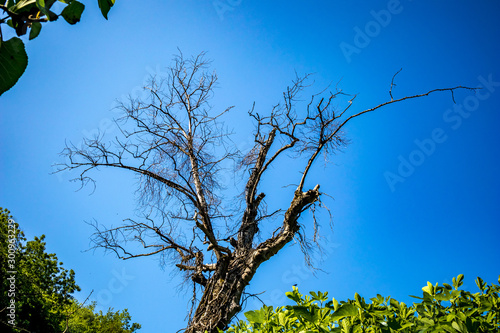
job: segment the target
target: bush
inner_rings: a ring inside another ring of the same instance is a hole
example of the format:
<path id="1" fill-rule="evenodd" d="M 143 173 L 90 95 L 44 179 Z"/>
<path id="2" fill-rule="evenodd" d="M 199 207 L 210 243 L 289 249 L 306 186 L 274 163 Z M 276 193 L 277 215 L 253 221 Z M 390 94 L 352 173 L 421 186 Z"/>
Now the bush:
<path id="1" fill-rule="evenodd" d="M 463 282 L 464 277 L 461 273 L 457 278 L 453 278 L 453 286 L 445 283 L 441 285 L 428 283 L 423 289 L 423 297 L 410 296 L 421 301 L 410 306 L 391 298 L 378 295 L 368 304 L 365 299 L 356 293 L 354 299 L 340 302 L 334 299 L 328 301 L 328 293 L 312 292 L 308 295 L 302 295 L 295 286 L 292 292 L 287 292 L 286 296 L 294 301 L 296 305 L 279 307 L 275 309 L 271 306 L 264 306 L 259 310 L 245 312 L 248 321 L 240 321 L 225 331 L 229 333 L 263 333 L 294 332 L 301 333 L 324 332 L 431 332 L 500 332 L 500 315 L 499 286 L 494 284 L 488 285 L 479 277 L 475 280 L 480 292 L 474 293 L 459 289 Z"/>

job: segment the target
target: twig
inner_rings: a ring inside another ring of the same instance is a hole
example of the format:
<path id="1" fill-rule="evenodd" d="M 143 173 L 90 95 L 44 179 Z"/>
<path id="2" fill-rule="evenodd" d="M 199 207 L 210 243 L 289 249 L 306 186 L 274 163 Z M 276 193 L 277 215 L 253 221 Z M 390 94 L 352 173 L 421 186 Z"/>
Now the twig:
<path id="1" fill-rule="evenodd" d="M 391 84 L 389 92 L 391 99 L 392 102 L 394 99 L 392 93 L 392 88 L 396 86 L 396 84 L 394 84 L 394 80 L 397 74 L 399 74 L 402 70 L 402 68 L 394 74 L 391 81 Z"/>
<path id="2" fill-rule="evenodd" d="M 69 313 L 67 313 L 66 322 L 66 327 L 64 331 L 61 333 L 66 333 L 69 327 L 69 317 L 74 314 L 74 313 L 82 308 L 92 294 L 94 290 L 92 290 L 85 300 L 84 301 L 84 302 L 79 305 L 75 310 Z"/>

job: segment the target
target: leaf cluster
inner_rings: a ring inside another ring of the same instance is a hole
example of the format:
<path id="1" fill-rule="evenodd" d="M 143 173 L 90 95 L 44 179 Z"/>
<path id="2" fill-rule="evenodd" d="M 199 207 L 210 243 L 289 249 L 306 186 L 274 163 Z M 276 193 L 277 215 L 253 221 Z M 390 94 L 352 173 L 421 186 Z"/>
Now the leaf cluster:
<path id="1" fill-rule="evenodd" d="M 459 289 L 463 283 L 464 278 L 462 274 L 453 279 L 453 284 L 434 285 L 429 282 L 422 288 L 423 293 L 422 297 L 411 296 L 421 301 L 409 306 L 390 297 L 379 296 L 370 299 L 372 303 L 367 303 L 363 297 L 356 293 L 354 299 L 340 302 L 333 298 L 328 302 L 328 293 L 312 292 L 308 295 L 302 295 L 295 286 L 292 292 L 286 292 L 287 297 L 294 301 L 296 305 L 276 307 L 264 306 L 258 310 L 245 312 L 246 321 L 242 320 L 230 327 L 226 332 L 235 333 L 259 333 L 298 332 L 302 333 L 325 332 L 353 333 L 358 332 L 388 333 L 393 332 L 446 332 L 455 333 L 478 332 L 500 332 L 500 302 L 499 298 L 500 286 L 493 284 L 489 285 L 478 277 L 475 281 L 480 291 L 476 293 Z"/>
<path id="2" fill-rule="evenodd" d="M 68 313 L 74 313 L 67 321 L 67 328 L 66 332 L 71 333 L 87 333 L 102 332 L 125 333 L 133 333 L 140 329 L 141 325 L 137 323 L 131 323 L 131 316 L 127 309 L 120 311 L 115 311 L 111 308 L 105 313 L 101 311 L 98 312 L 95 310 L 96 304 L 95 302 L 87 306 L 82 307 L 83 304 L 74 302 L 66 309 Z"/>
<path id="3" fill-rule="evenodd" d="M 23 74 L 27 66 L 28 60 L 23 41 L 19 37 L 25 35 L 29 31 L 29 40 L 36 38 L 40 33 L 42 29 L 42 23 L 55 22 L 60 16 L 70 24 L 73 25 L 80 21 L 85 5 L 76 0 L 0 0 L 0 8 L 6 16 L 0 18 L 0 64 L 0 95 L 11 88 Z M 107 19 L 108 12 L 115 2 L 115 0 L 97 0 L 103 16 Z M 18 37 L 14 37 L 6 41 L 3 40 L 2 27 L 2 23 L 13 29 Z M 60 3 L 58 7 L 64 6 L 58 15 L 53 11 L 53 7 L 57 2 Z"/>

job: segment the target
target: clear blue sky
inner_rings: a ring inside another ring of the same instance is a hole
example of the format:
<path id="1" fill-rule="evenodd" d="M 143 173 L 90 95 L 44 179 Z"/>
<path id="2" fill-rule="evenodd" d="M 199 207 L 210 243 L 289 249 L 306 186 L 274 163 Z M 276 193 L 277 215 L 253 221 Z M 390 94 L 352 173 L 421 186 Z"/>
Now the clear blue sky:
<path id="1" fill-rule="evenodd" d="M 368 298 L 380 293 L 411 302 L 407 295 L 419 293 L 427 281 L 445 283 L 462 272 L 466 277 L 466 287 L 473 289 L 476 275 L 494 283 L 500 273 L 500 180 L 499 176 L 500 108 L 500 5 L 498 1 L 308 1 L 117 1 L 106 22 L 99 13 L 95 0 L 90 0 L 80 23 L 72 27 L 62 20 L 45 26 L 37 40 L 27 42 L 29 67 L 16 86 L 0 98 L 0 206 L 9 208 L 29 238 L 46 233 L 49 252 L 55 252 L 66 268 L 73 268 L 82 291 L 76 297 L 82 301 L 92 289 L 100 308 L 129 309 L 133 319 L 143 325 L 142 332 L 174 332 L 185 326 L 190 289 L 179 290 L 180 278 L 167 267 L 161 269 L 156 258 L 122 261 L 100 251 L 88 252 L 91 229 L 84 222 L 94 219 L 109 226 L 135 214 L 135 179 L 124 172 L 105 170 L 94 174 L 98 188 L 92 196 L 90 187 L 77 192 L 78 184 L 68 182 L 75 174 L 50 175 L 52 163 L 58 162 L 66 140 L 78 143 L 83 136 L 105 128 L 111 136 L 116 129 L 107 127 L 115 101 L 129 94 L 136 95 L 149 74 L 162 72 L 179 48 L 188 56 L 207 50 L 221 81 L 213 104 L 220 109 L 235 104 L 230 124 L 237 133 L 233 141 L 245 149 L 250 129 L 246 113 L 255 100 L 262 113 L 275 103 L 295 73 L 315 73 L 316 89 L 340 80 L 343 91 L 358 95 L 353 112 L 386 101 L 392 75 L 401 68 L 394 97 L 455 85 L 484 86 L 479 95 L 463 92 L 455 94 L 456 106 L 448 93 L 395 105 L 352 122 L 346 131 L 352 143 L 343 152 L 334 156 L 332 166 L 316 165 L 310 185 L 317 183 L 336 200 L 324 199 L 334 215 L 333 231 L 329 230 L 326 215 L 322 215 L 327 250 L 316 276 L 304 269 L 298 246 L 290 246 L 261 267 L 248 290 L 253 293 L 267 291 L 260 297 L 271 305 L 284 304 L 284 294 L 296 282 L 300 291 L 323 290 L 338 299 L 352 298 L 355 291 Z M 272 205 L 286 204 L 291 197 L 280 194 L 267 193 Z M 312 218 L 305 213 L 301 222 L 310 227 Z M 269 176 L 266 187 L 282 186 Z M 250 301 L 247 310 L 260 305 Z M 291 176 L 294 165 L 287 163 Z"/>

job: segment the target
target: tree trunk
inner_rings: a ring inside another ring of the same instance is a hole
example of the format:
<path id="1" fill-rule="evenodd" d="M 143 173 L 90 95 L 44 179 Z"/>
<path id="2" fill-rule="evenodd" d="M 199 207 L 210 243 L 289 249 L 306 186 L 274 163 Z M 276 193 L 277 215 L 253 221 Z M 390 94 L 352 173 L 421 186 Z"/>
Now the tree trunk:
<path id="1" fill-rule="evenodd" d="M 256 267 L 254 269 L 247 267 L 245 268 L 246 264 L 244 256 L 231 260 L 225 276 L 216 272 L 207 282 L 205 288 L 203 295 L 194 315 L 189 327 L 184 331 L 187 333 L 217 333 L 219 329 L 224 330 L 231 320 L 241 309 L 240 302 L 243 291 L 255 273 Z"/>
<path id="2" fill-rule="evenodd" d="M 190 325 L 185 332 L 190 333 L 217 333 L 219 329 L 224 330 L 232 319 L 241 309 L 241 297 L 245 288 L 253 277 L 261 263 L 265 262 L 290 242 L 299 230 L 297 220 L 303 210 L 309 205 L 316 201 L 319 196 L 319 184 L 315 188 L 306 192 L 296 191 L 290 206 L 285 214 L 281 231 L 275 236 L 263 242 L 256 249 L 248 248 L 242 251 L 235 251 L 235 256 L 231 258 L 227 257 L 218 261 L 215 273 L 206 283 L 204 292 Z"/>

